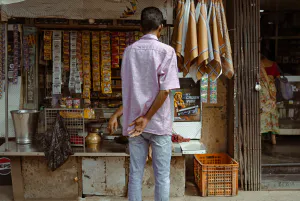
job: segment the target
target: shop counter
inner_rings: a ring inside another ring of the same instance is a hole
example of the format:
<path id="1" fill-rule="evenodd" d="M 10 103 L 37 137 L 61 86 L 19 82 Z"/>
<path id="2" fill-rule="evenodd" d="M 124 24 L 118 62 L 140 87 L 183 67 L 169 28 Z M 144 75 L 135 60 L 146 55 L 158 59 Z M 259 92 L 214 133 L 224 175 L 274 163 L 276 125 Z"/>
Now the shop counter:
<path id="1" fill-rule="evenodd" d="M 12 181 L 14 197 L 14 201 L 35 200 L 41 200 L 45 199 L 50 200 L 76 200 L 80 197 L 85 196 L 127 196 L 127 190 L 129 170 L 129 157 L 126 145 L 118 144 L 111 140 L 104 140 L 98 149 L 92 149 L 80 147 L 73 147 L 74 154 L 59 168 L 54 171 L 50 171 L 47 166 L 47 162 L 41 148 L 35 145 L 20 145 L 13 142 L 9 142 L 9 150 L 5 150 L 6 144 L 3 144 L 0 148 L 0 155 L 11 159 Z M 171 184 L 170 195 L 173 197 L 180 197 L 184 196 L 185 190 L 185 158 L 181 152 L 180 144 L 174 144 L 173 150 L 181 153 L 174 153 L 171 162 Z M 143 185 L 143 196 L 153 196 L 155 183 L 151 160 L 146 163 Z"/>
<path id="2" fill-rule="evenodd" d="M 97 148 L 93 149 L 85 147 L 72 147 L 74 155 L 71 156 L 84 157 L 94 157 L 98 156 L 105 157 L 116 157 L 118 156 L 129 157 L 127 145 L 119 144 L 115 142 L 112 140 L 104 140 Z M 0 147 L 0 155 L 3 156 L 44 156 L 44 153 L 42 147 L 32 144 L 22 145 L 18 144 L 15 142 L 8 142 L 9 143 L 8 145 L 9 149 L 8 150 L 4 149 L 6 148 L 6 144 L 5 143 L 1 146 Z M 173 144 L 173 147 L 176 152 L 173 152 L 172 156 L 182 156 L 182 154 L 181 149 L 179 144 Z"/>

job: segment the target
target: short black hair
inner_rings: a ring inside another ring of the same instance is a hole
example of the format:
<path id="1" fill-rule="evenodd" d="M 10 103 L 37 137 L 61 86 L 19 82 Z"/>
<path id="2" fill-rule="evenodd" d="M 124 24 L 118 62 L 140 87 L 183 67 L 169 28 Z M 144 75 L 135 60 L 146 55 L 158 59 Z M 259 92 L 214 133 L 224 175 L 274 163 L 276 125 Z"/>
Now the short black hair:
<path id="1" fill-rule="evenodd" d="M 147 33 L 158 29 L 159 26 L 163 24 L 164 21 L 162 12 L 159 9 L 155 7 L 147 7 L 142 10 L 141 19 L 141 26 L 143 30 L 143 32 Z"/>

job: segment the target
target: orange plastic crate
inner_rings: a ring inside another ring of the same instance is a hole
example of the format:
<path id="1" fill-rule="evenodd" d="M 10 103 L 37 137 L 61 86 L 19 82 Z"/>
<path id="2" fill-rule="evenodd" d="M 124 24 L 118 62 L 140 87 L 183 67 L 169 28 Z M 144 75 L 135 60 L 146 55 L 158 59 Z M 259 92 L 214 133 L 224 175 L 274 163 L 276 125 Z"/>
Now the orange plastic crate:
<path id="1" fill-rule="evenodd" d="M 194 169 L 195 181 L 200 190 L 201 196 L 207 197 L 216 196 L 234 196 L 238 194 L 238 172 L 239 166 L 236 161 L 226 154 L 199 154 L 194 156 Z"/>

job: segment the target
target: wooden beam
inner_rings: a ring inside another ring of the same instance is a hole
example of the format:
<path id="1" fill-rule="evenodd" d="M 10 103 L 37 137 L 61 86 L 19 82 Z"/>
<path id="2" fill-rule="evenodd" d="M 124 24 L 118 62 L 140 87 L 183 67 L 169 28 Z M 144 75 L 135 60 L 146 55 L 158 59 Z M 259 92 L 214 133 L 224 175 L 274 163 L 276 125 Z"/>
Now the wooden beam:
<path id="1" fill-rule="evenodd" d="M 34 26 L 38 28 L 45 29 L 78 29 L 82 30 L 87 29 L 95 29 L 93 30 L 101 29 L 118 30 L 136 30 L 136 31 L 140 30 L 140 27 L 138 26 L 122 26 L 116 25 L 118 26 L 110 25 L 78 25 L 74 24 L 70 25 L 46 24 L 35 24 Z"/>

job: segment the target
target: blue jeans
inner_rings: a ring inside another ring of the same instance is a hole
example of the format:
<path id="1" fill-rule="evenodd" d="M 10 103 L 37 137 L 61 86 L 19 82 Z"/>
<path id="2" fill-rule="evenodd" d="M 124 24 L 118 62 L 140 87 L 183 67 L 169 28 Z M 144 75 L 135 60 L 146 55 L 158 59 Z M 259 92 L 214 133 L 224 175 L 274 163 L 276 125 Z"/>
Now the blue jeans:
<path id="1" fill-rule="evenodd" d="M 142 184 L 144 172 L 146 161 L 148 155 L 149 145 L 151 145 L 152 151 L 152 160 L 155 179 L 155 201 L 169 201 L 170 187 L 170 166 L 172 151 L 172 145 L 171 136 L 160 136 L 148 133 L 144 133 L 137 137 L 129 138 L 130 165 L 130 170 L 128 191 L 129 201 L 142 201 Z"/>

